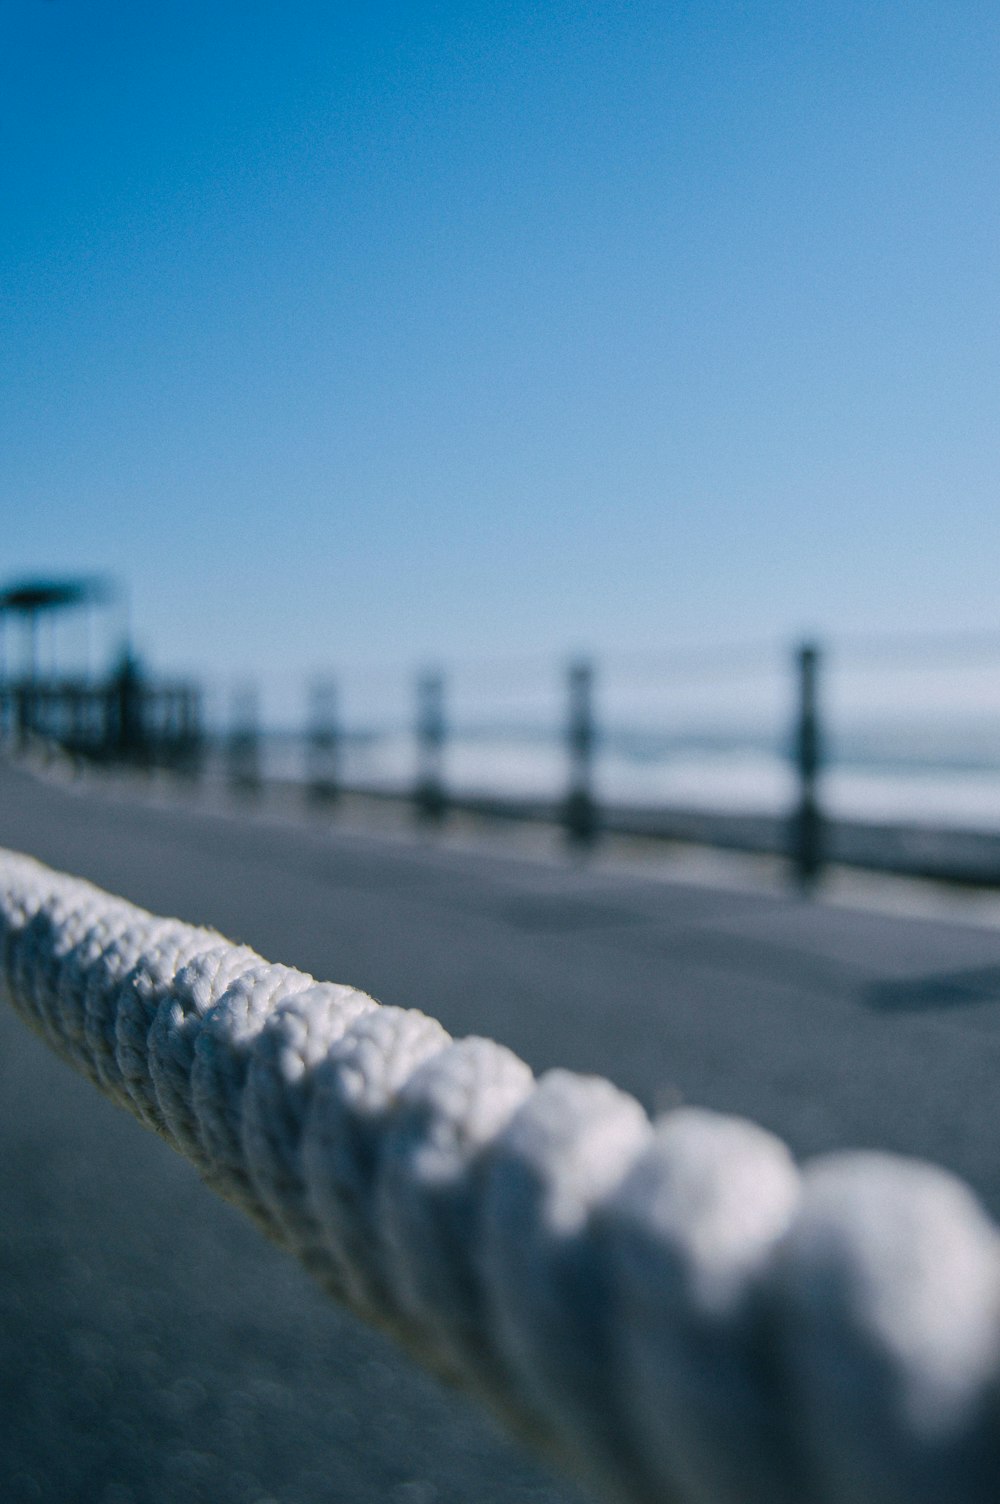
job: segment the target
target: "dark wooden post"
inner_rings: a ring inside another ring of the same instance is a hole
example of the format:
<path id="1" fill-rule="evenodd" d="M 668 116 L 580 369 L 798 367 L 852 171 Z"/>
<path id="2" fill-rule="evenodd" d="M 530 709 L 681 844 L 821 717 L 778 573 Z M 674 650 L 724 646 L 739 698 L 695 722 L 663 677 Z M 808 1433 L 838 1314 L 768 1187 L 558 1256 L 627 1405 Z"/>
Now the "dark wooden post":
<path id="1" fill-rule="evenodd" d="M 51 712 L 53 692 L 50 686 L 44 681 L 37 681 L 34 686 L 33 695 L 34 700 L 33 723 L 33 730 L 41 742 L 46 742 L 52 739 Z"/>
<path id="2" fill-rule="evenodd" d="M 444 781 L 444 748 L 446 732 L 444 709 L 444 683 L 441 673 L 429 672 L 419 676 L 417 687 L 417 778 L 415 790 L 415 803 L 418 816 L 423 822 L 440 823 L 444 818 L 448 807 Z"/>
<path id="3" fill-rule="evenodd" d="M 598 832 L 597 808 L 593 792 L 593 758 L 596 740 L 593 701 L 593 665 L 588 661 L 578 661 L 569 667 L 569 708 L 567 728 L 567 741 L 569 757 L 569 786 L 564 808 L 564 824 L 567 838 L 577 849 L 594 845 Z"/>
<path id="4" fill-rule="evenodd" d="M 30 685 L 34 686 L 38 678 L 39 658 L 38 606 L 30 606 L 24 611 L 25 677 Z"/>
<path id="5" fill-rule="evenodd" d="M 181 769 L 183 762 L 183 705 L 185 690 L 182 684 L 172 684 L 164 688 L 165 704 L 163 721 L 160 729 L 161 743 L 159 754 L 163 765 L 175 773 Z"/>
<path id="6" fill-rule="evenodd" d="M 143 764 L 147 759 L 148 751 L 146 732 L 146 687 L 137 660 L 126 650 L 112 681 L 111 690 L 114 707 L 115 742 L 111 750 L 112 758 L 123 763 Z"/>
<path id="7" fill-rule="evenodd" d="M 201 696 L 199 689 L 192 685 L 184 685 L 181 694 L 179 741 L 178 754 L 178 771 L 188 778 L 197 778 L 201 771 L 204 752 L 204 739 L 202 731 Z"/>
<path id="8" fill-rule="evenodd" d="M 0 604 L 0 747 L 5 746 L 13 740 L 14 712 L 14 701 L 13 686 L 8 670 L 7 613 L 6 609 Z"/>
<path id="9" fill-rule="evenodd" d="M 105 753 L 108 743 L 108 695 L 104 686 L 92 685 L 88 689 L 87 728 L 87 755 L 95 760 L 99 760 Z"/>
<path id="10" fill-rule="evenodd" d="M 332 803 L 337 799 L 340 787 L 340 740 L 338 720 L 338 701 L 336 685 L 331 680 L 321 680 L 311 684 L 309 694 L 309 715 L 306 738 L 306 784 L 307 798 L 314 803 Z"/>
<path id="11" fill-rule="evenodd" d="M 817 783 L 822 757 L 821 734 L 818 704 L 818 676 L 820 652 L 816 644 L 806 643 L 797 648 L 795 656 L 798 696 L 797 721 L 795 731 L 794 750 L 798 781 L 798 802 L 792 821 L 791 855 L 796 881 L 807 892 L 818 882 L 824 859 L 824 823 L 818 800 Z"/>
<path id="12" fill-rule="evenodd" d="M 227 745 L 227 761 L 228 781 L 234 792 L 246 797 L 254 797 L 259 793 L 261 781 L 260 756 L 259 713 L 257 692 L 253 685 L 242 685 L 233 693 L 231 725 Z"/>
<path id="13" fill-rule="evenodd" d="M 24 751 L 34 730 L 34 710 L 35 688 L 30 680 L 22 680 L 14 687 L 15 701 L 16 745 L 20 751 Z"/>
<path id="14" fill-rule="evenodd" d="M 68 687 L 69 711 L 68 746 L 75 759 L 79 760 L 85 755 L 87 748 L 86 719 L 86 689 L 80 682 Z"/>

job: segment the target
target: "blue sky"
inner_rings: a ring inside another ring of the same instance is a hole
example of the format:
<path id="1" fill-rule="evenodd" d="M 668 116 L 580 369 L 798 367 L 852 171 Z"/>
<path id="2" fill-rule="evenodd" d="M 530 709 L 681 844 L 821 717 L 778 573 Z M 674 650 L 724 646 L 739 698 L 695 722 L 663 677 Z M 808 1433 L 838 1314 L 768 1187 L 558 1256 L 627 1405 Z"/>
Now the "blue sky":
<path id="1" fill-rule="evenodd" d="M 1000 12 L 985 2 L 761 3 L 338 4 L 171 0 L 154 7 L 99 0 L 6 0 L 0 10 L 0 517 L 0 573 L 111 570 L 129 583 L 136 640 L 156 666 L 297 679 L 318 667 L 483 654 L 641 648 L 820 632 L 994 627 L 1000 602 L 1000 234 Z"/>

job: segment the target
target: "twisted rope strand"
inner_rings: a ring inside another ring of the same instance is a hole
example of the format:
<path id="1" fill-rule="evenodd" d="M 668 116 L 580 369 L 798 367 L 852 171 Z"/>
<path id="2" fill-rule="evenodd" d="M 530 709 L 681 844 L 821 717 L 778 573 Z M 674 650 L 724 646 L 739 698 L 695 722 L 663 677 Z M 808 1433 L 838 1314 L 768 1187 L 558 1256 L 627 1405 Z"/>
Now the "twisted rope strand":
<path id="1" fill-rule="evenodd" d="M 785 1145 L 752 1123 L 684 1107 L 651 1123 L 637 1102 L 605 1081 L 552 1070 L 539 1079 L 507 1049 L 486 1039 L 453 1040 L 436 1020 L 276 965 L 208 930 L 158 918 L 24 856 L 0 851 L 0 986 L 10 1002 L 60 1055 L 194 1162 L 204 1179 L 297 1256 L 328 1290 L 399 1339 L 431 1367 L 479 1395 L 512 1426 L 607 1496 L 636 1504 L 996 1504 L 1000 1484 L 1000 1233 L 961 1181 L 930 1165 L 880 1154 L 831 1154 L 797 1169 Z"/>

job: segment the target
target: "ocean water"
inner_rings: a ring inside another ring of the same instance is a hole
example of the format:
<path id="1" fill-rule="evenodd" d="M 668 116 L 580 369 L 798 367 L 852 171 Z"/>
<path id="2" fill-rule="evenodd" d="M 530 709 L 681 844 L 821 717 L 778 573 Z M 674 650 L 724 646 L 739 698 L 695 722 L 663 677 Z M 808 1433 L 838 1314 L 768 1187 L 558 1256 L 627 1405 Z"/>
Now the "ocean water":
<path id="1" fill-rule="evenodd" d="M 712 737 L 675 739 L 623 735 L 603 738 L 594 757 L 594 789 L 599 800 L 610 805 L 679 808 L 724 812 L 786 814 L 795 803 L 796 778 L 790 757 L 780 748 L 761 740 Z M 823 808 L 833 817 L 876 823 L 920 825 L 961 830 L 1000 831 L 1000 748 L 993 764 L 988 739 L 968 756 L 898 740 L 893 744 L 861 744 L 829 757 L 819 779 Z M 446 786 L 456 793 L 560 798 L 568 779 L 567 755 L 560 735 L 537 732 L 458 732 L 449 739 L 442 761 Z M 402 792 L 414 785 L 418 749 L 412 732 L 392 730 L 347 738 L 338 751 L 340 781 Z M 261 756 L 263 775 L 296 781 L 308 778 L 308 752 L 302 736 L 273 734 L 262 739 Z"/>

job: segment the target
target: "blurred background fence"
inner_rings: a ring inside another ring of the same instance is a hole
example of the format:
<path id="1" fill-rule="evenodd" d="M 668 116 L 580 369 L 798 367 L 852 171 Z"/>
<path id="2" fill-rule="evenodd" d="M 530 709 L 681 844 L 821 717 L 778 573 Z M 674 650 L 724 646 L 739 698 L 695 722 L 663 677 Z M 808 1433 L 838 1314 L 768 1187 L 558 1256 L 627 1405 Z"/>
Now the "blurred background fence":
<path id="1" fill-rule="evenodd" d="M 163 769 L 251 798 L 273 788 L 293 789 L 314 808 L 332 810 L 347 796 L 407 802 L 424 825 L 439 826 L 457 814 L 556 824 L 580 851 L 612 834 L 786 856 L 796 881 L 808 888 L 832 862 L 971 883 L 1000 884 L 1000 635 L 976 637 L 838 640 L 790 645 L 737 644 L 717 650 L 583 657 L 561 664 L 535 657 L 422 668 L 344 671 L 298 686 L 245 682 L 235 686 L 155 681 L 126 653 L 106 681 L 58 678 L 37 670 L 0 680 L 0 736 L 6 749 L 58 748 L 79 762 Z"/>

